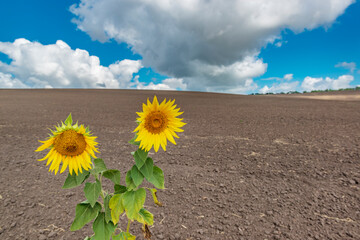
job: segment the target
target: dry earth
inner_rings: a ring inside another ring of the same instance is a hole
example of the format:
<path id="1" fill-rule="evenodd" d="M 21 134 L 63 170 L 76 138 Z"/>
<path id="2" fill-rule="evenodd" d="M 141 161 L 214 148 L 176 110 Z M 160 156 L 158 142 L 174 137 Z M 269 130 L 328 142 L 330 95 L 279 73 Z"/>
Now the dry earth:
<path id="1" fill-rule="evenodd" d="M 300 98 L 292 96 L 242 96 L 206 93 L 109 90 L 0 90 L 0 205 L 0 239 L 28 239 L 33 240 L 42 239 L 77 240 L 90 233 L 90 226 L 76 232 L 69 231 L 75 212 L 76 203 L 85 199 L 81 188 L 61 190 L 66 174 L 53 176 L 44 163 L 35 161 L 45 154 L 33 152 L 39 145 L 37 140 L 46 138 L 50 128 L 72 112 L 74 119 L 91 126 L 100 143 L 101 156 L 109 167 L 121 170 L 123 182 L 125 173 L 133 164 L 130 153 L 135 148 L 126 142 L 132 138 L 132 131 L 135 127 L 136 111 L 140 111 L 142 102 L 156 93 L 159 98 L 174 98 L 184 112 L 184 121 L 188 123 L 176 146 L 170 145 L 167 152 L 161 151 L 154 156 L 155 163 L 164 170 L 166 190 L 159 191 L 159 197 L 164 204 L 162 208 L 153 206 L 151 199 L 147 199 L 146 206 L 155 216 L 155 223 L 151 230 L 155 239 L 360 239 L 360 102 L 358 96 L 347 101 L 332 101 Z M 132 230 L 142 239 L 139 225 L 133 224 Z"/>

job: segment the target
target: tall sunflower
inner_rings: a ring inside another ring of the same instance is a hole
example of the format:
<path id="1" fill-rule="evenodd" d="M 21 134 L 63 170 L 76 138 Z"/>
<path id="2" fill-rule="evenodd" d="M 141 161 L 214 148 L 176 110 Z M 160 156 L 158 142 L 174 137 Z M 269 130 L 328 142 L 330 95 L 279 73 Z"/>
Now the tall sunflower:
<path id="1" fill-rule="evenodd" d="M 134 141 L 140 142 L 140 148 L 141 148 L 149 152 L 153 145 L 156 152 L 157 152 L 160 146 L 166 151 L 167 140 L 176 145 L 174 138 L 179 138 L 175 132 L 184 132 L 180 127 L 184 126 L 186 123 L 182 122 L 183 118 L 176 118 L 184 112 L 179 112 L 180 108 L 176 109 L 176 105 L 174 105 L 175 100 L 166 102 L 166 98 L 159 104 L 156 96 L 154 96 L 152 104 L 147 98 L 147 104 L 143 104 L 143 112 L 137 112 L 139 118 L 137 118 L 138 126 L 133 132 L 137 132 L 137 137 Z"/>
<path id="2" fill-rule="evenodd" d="M 51 149 L 44 158 L 37 160 L 39 161 L 43 161 L 47 159 L 46 167 L 51 163 L 49 171 L 55 171 L 55 176 L 57 173 L 62 162 L 62 166 L 60 172 L 61 173 L 65 171 L 68 166 L 69 168 L 69 173 L 72 175 L 73 170 L 77 176 L 79 171 L 81 174 L 83 169 L 87 170 L 92 168 L 91 156 L 96 159 L 95 152 L 99 153 L 96 147 L 95 147 L 98 143 L 94 141 L 97 137 L 92 137 L 88 128 L 86 128 L 82 125 L 79 126 L 78 123 L 72 125 L 72 118 L 70 113 L 64 124 L 62 121 L 61 125 L 55 126 L 56 131 L 50 130 L 52 133 L 48 139 L 44 141 L 38 141 L 44 144 L 39 147 L 34 151 L 42 151 L 49 148 Z"/>

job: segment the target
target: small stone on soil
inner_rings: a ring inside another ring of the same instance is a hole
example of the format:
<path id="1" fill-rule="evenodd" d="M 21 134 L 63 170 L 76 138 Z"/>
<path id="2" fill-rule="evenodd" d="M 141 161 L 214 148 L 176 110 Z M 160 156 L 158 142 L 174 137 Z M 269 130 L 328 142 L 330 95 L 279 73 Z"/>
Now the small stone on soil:
<path id="1" fill-rule="evenodd" d="M 273 215 L 273 211 L 269 210 L 270 211 L 266 211 L 266 215 L 270 216 Z"/>
<path id="2" fill-rule="evenodd" d="M 24 214 L 24 213 L 25 212 L 21 211 L 19 212 L 18 212 L 17 216 L 20 216 Z"/>
<path id="3" fill-rule="evenodd" d="M 39 234 L 39 240 L 46 240 L 48 238 L 46 236 L 41 234 L 40 236 Z"/>
<path id="4" fill-rule="evenodd" d="M 198 229 L 197 231 L 201 236 L 204 232 L 204 230 L 202 229 Z"/>
<path id="5" fill-rule="evenodd" d="M 51 231 L 48 235 L 49 238 L 53 237 L 57 235 L 57 233 L 53 231 Z"/>

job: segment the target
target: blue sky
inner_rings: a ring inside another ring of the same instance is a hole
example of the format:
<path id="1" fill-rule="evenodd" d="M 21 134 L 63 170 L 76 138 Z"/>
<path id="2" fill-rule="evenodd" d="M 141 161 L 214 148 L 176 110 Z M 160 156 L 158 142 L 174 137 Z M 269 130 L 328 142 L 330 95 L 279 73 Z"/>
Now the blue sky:
<path id="1" fill-rule="evenodd" d="M 265 62 L 269 63 L 267 71 L 263 76 L 256 79 L 261 85 L 261 79 L 273 77 L 281 77 L 287 73 L 293 73 L 295 79 L 303 80 L 307 75 L 318 78 L 326 76 L 336 78 L 341 75 L 349 74 L 349 69 L 334 66 L 340 62 L 354 62 L 360 69 L 360 3 L 358 2 L 347 8 L 345 14 L 341 15 L 328 29 L 324 28 L 318 28 L 314 30 L 296 34 L 292 32 L 286 31 L 282 34 L 283 40 L 287 42 L 279 48 L 271 44 L 262 51 L 260 55 Z M 353 73 L 355 79 L 351 85 L 360 85 L 360 76 L 359 69 Z"/>
<path id="2" fill-rule="evenodd" d="M 175 6 L 181 15 L 177 15 L 176 10 L 170 11 L 157 0 L 150 6 L 145 4 L 140 8 L 129 1 L 118 1 L 119 6 L 114 6 L 113 0 L 91 1 L 83 0 L 83 5 L 78 5 L 80 1 L 44 1 L 6 0 L 1 2 L 0 15 L 0 75 L 0 87 L 89 87 L 168 89 L 242 93 L 296 90 L 300 91 L 325 88 L 351 87 L 360 85 L 360 3 L 349 0 L 347 4 L 333 5 L 339 7 L 331 13 L 321 5 L 329 1 L 316 0 L 319 10 L 324 9 L 324 13 L 318 18 L 306 21 L 301 19 L 311 19 L 311 10 L 315 6 L 303 6 L 304 12 L 297 10 L 290 11 L 287 17 L 275 19 L 272 26 L 266 26 L 280 6 L 271 6 L 257 22 L 237 28 L 236 24 L 247 17 L 223 5 L 207 4 L 200 0 L 191 13 L 185 14 L 188 6 Z M 87 79 L 83 80 L 76 73 L 79 69 L 64 64 L 65 60 L 87 65 L 84 69 L 99 76 L 86 75 Z M 86 50 L 90 56 L 97 56 L 100 62 L 94 65 L 88 56 L 74 59 L 75 49 Z M 215 14 L 230 14 L 234 11 L 234 17 L 213 21 Z M 49 71 L 36 71 L 43 62 L 53 62 Z M 67 53 L 55 49 L 62 44 L 55 44 L 59 39 L 68 45 Z M 201 12 L 205 6 L 210 14 L 199 17 L 196 11 Z M 28 59 L 28 63 L 23 63 L 15 57 L 20 50 L 22 59 Z M 250 12 L 257 16 L 256 8 L 243 4 Z M 20 38 L 28 40 L 23 42 L 15 46 L 14 41 Z M 111 81 L 107 82 L 100 79 L 105 76 L 110 76 Z M 163 18 L 157 19 L 151 16 L 152 11 Z M 54 82 L 50 80 L 59 75 L 63 76 Z M 47 46 L 52 46 L 54 50 L 49 54 Z M 58 51 L 57 59 L 51 58 Z M 249 31 L 256 25 L 256 31 Z M 70 10 L 72 4 L 76 5 Z"/>

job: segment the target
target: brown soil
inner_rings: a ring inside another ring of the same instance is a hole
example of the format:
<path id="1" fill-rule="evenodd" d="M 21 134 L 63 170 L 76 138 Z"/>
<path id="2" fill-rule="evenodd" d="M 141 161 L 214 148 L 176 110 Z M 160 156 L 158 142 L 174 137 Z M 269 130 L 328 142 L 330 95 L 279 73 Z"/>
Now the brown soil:
<path id="1" fill-rule="evenodd" d="M 349 101 L 360 101 L 360 91 L 355 91 L 347 90 L 345 91 L 339 91 L 331 92 L 330 94 L 327 92 L 308 93 L 302 94 L 281 95 L 276 95 L 274 96 L 281 97 L 288 97 L 308 99 L 326 100 L 330 100 Z"/>
<path id="2" fill-rule="evenodd" d="M 360 239 L 360 101 L 333 101 L 271 96 L 242 96 L 206 93 L 105 90 L 0 90 L 0 183 L 0 239 L 53 239 L 72 240 L 83 239 L 85 235 L 90 233 L 90 226 L 76 232 L 69 231 L 75 212 L 76 203 L 85 199 L 81 188 L 66 190 L 60 189 L 67 174 L 53 176 L 43 162 L 35 161 L 45 154 L 33 152 L 39 145 L 37 140 L 46 138 L 51 128 L 71 112 L 75 119 L 90 126 L 100 143 L 101 156 L 109 167 L 121 170 L 123 182 L 125 173 L 133 164 L 130 153 L 135 147 L 127 143 L 135 126 L 136 111 L 140 111 L 142 102 L 156 93 L 159 98 L 174 98 L 183 111 L 184 121 L 188 123 L 176 146 L 169 145 L 167 152 L 159 151 L 154 157 L 155 163 L 164 170 L 167 189 L 159 191 L 159 198 L 164 204 L 163 208 L 154 206 L 148 198 L 145 206 L 155 215 L 155 224 L 151 229 L 154 239 L 347 239 Z M 132 229 L 142 240 L 140 225 L 133 224 Z"/>

